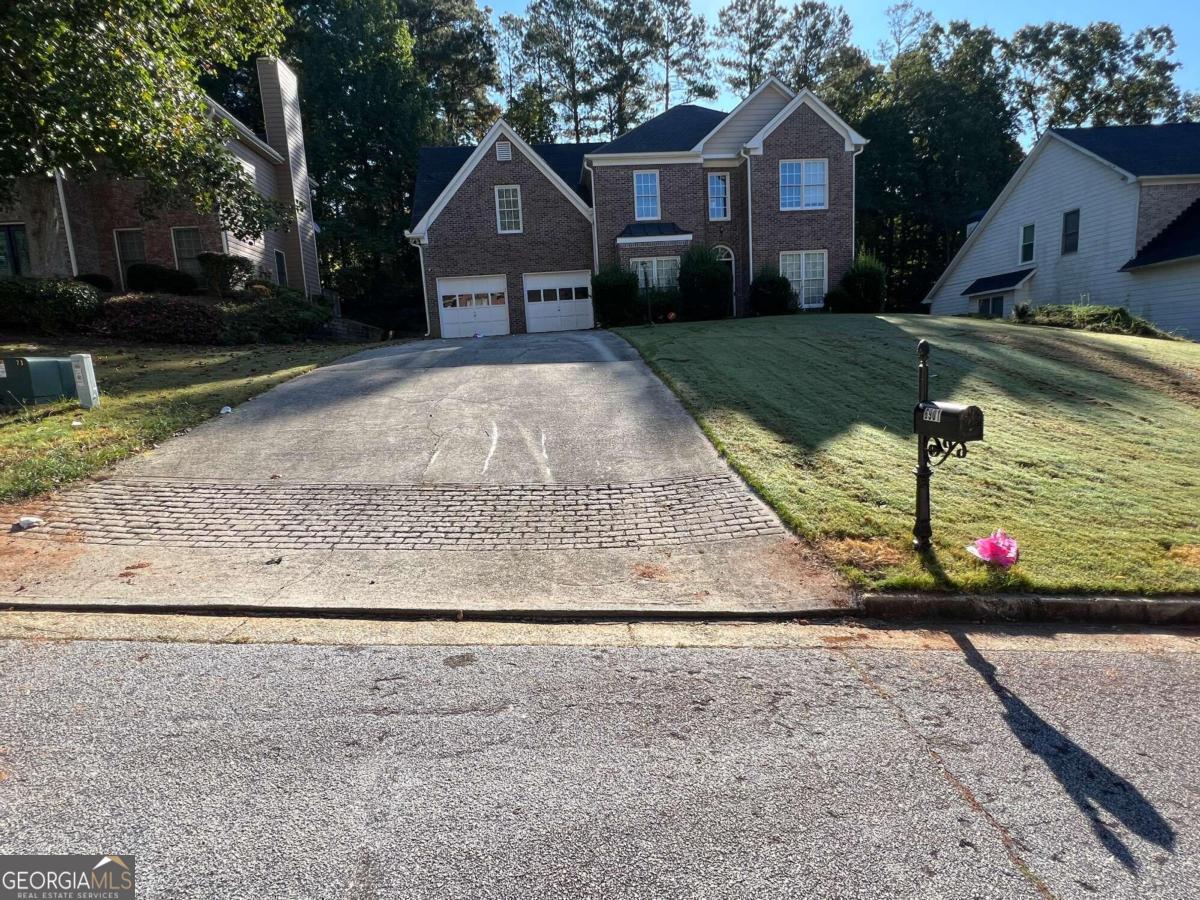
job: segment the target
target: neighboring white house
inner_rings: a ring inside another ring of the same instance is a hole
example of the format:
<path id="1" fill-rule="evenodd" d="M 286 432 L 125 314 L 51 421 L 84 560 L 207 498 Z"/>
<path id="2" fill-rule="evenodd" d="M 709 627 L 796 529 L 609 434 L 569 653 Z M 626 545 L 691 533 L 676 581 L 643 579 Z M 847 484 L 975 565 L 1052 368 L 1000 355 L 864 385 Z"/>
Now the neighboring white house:
<path id="1" fill-rule="evenodd" d="M 1165 329 L 1200 339 L 1200 123 L 1049 130 L 1038 142 L 978 224 L 926 297 L 932 314 L 1010 316 L 1016 305 L 1085 303 L 1122 306 Z"/>

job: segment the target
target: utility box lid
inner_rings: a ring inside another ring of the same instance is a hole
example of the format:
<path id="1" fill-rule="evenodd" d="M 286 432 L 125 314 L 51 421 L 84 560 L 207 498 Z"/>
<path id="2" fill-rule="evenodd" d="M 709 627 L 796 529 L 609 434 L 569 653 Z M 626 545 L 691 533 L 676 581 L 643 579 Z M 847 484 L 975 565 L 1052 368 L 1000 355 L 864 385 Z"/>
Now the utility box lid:
<path id="1" fill-rule="evenodd" d="M 73 399 L 77 397 L 75 377 L 70 358 L 59 358 L 8 356 L 0 358 L 0 404 L 11 406 L 51 402 L 63 399 Z"/>

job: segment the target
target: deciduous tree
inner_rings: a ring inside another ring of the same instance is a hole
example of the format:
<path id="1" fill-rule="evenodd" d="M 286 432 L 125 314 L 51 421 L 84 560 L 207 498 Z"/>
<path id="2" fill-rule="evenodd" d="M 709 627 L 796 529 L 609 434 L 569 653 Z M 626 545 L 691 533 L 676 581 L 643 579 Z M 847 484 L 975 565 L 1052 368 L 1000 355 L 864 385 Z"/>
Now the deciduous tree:
<path id="1" fill-rule="evenodd" d="M 272 52 L 278 47 L 287 16 L 279 0 L 211 0 L 198 4 L 182 4 L 169 0 L 130 0 L 117 5 L 105 0 L 18 0 L 0 7 L 0 194 L 11 192 L 18 177 L 67 170 L 80 178 L 102 166 L 117 176 L 145 178 L 141 201 L 145 212 L 166 204 L 189 203 L 201 212 L 216 214 L 225 228 L 241 237 L 251 237 L 283 221 L 284 210 L 260 196 L 237 162 L 224 149 L 232 128 L 213 113 L 198 81 L 206 70 L 219 65 L 232 65 L 257 53 Z"/>

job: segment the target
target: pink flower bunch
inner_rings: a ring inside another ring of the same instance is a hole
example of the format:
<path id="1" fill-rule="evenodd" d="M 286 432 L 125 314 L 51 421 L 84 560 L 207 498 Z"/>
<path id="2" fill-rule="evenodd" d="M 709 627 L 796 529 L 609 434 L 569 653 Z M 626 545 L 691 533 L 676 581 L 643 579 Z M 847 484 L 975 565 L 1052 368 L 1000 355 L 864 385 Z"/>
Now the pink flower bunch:
<path id="1" fill-rule="evenodd" d="M 1016 540 L 1001 529 L 995 531 L 990 536 L 978 539 L 971 545 L 966 548 L 969 553 L 986 563 L 1003 568 L 1009 568 L 1019 560 L 1019 548 Z"/>

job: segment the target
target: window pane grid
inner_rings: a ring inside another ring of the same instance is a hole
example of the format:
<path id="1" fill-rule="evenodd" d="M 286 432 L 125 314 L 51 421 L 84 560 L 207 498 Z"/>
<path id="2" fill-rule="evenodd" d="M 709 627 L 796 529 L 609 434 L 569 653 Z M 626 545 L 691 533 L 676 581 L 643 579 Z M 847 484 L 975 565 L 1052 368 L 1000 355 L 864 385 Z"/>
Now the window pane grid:
<path id="1" fill-rule="evenodd" d="M 709 206 L 709 219 L 729 219 L 728 194 L 728 176 L 723 174 L 710 174 L 708 178 Z"/>
<path id="2" fill-rule="evenodd" d="M 823 209 L 827 207 L 827 159 L 781 162 L 780 167 L 780 206 L 781 210 Z"/>
<path id="3" fill-rule="evenodd" d="M 198 277 L 201 273 L 201 268 L 197 258 L 202 249 L 200 231 L 196 228 L 181 228 L 173 230 L 173 236 L 178 269 Z"/>
<path id="4" fill-rule="evenodd" d="M 512 186 L 510 187 L 500 187 L 496 188 L 498 226 L 499 231 L 503 233 L 512 232 L 520 232 L 522 228 L 522 221 L 519 188 Z"/>
<path id="5" fill-rule="evenodd" d="M 659 205 L 658 176 L 656 172 L 634 173 L 635 199 L 635 216 L 639 219 L 657 219 L 659 215 Z"/>
<path id="6" fill-rule="evenodd" d="M 680 263 L 679 257 L 661 257 L 659 258 L 645 258 L 632 260 L 631 264 L 638 277 L 639 287 L 643 290 L 658 290 L 673 289 L 678 287 L 678 282 Z"/>
<path id="7" fill-rule="evenodd" d="M 805 252 L 788 252 L 780 255 L 780 272 L 789 282 L 801 308 L 823 306 L 825 291 L 825 254 L 819 250 Z"/>

